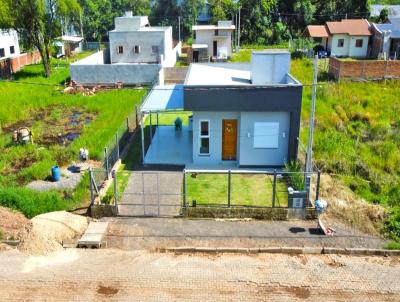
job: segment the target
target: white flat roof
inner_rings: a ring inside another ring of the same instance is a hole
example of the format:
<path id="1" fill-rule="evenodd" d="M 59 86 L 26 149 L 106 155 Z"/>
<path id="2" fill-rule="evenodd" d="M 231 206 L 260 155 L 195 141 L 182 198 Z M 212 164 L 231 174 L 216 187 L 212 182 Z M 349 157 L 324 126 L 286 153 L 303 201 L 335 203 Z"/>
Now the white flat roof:
<path id="1" fill-rule="evenodd" d="M 179 84 L 175 84 L 171 85 L 158 85 L 152 88 L 152 89 L 146 98 L 141 108 L 141 112 L 159 111 L 174 110 L 182 110 L 184 105 L 183 90 L 183 85 Z"/>
<path id="2" fill-rule="evenodd" d="M 185 85 L 217 85 L 251 85 L 250 78 L 251 74 L 250 69 L 250 64 L 242 63 L 197 63 L 195 64 L 191 64 L 185 81 Z"/>
<path id="3" fill-rule="evenodd" d="M 194 25 L 193 27 L 192 25 L 192 30 L 226 30 L 235 30 L 235 25 L 226 26 L 210 25 Z"/>
<path id="4" fill-rule="evenodd" d="M 208 45 L 206 44 L 192 44 L 192 48 L 194 49 L 207 48 L 208 48 Z"/>

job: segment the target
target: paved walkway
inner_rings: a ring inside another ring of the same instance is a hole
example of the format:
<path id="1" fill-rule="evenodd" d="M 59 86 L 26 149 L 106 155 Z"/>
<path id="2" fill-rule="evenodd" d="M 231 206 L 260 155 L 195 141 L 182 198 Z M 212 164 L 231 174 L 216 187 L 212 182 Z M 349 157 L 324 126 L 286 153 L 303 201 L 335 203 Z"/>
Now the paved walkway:
<path id="1" fill-rule="evenodd" d="M 14 252 L 4 252 L 0 254 L 0 301 L 107 301 L 111 300 L 128 301 L 301 301 L 400 301 L 400 284 L 397 279 L 400 274 L 400 258 L 358 257 L 321 255 L 293 256 L 276 254 L 254 255 L 234 255 L 226 254 L 217 256 L 161 254 L 144 252 L 127 252 L 112 250 L 81 250 L 71 249 L 45 257 L 33 257 L 23 256 Z"/>
<path id="2" fill-rule="evenodd" d="M 181 218 L 103 218 L 103 221 L 109 221 L 109 229 L 105 238 L 108 246 L 127 250 L 144 249 L 150 249 L 187 246 L 208 247 L 243 247 L 247 248 L 256 247 L 286 246 L 291 247 L 295 246 L 340 247 L 344 248 L 349 247 L 382 248 L 384 241 L 379 238 L 370 236 L 338 224 L 333 226 L 337 232 L 334 236 L 324 236 L 316 227 L 316 221 L 255 221 L 193 220 Z"/>
<path id="3" fill-rule="evenodd" d="M 182 203 L 182 187 L 183 177 L 182 172 L 140 171 L 136 172 L 132 172 L 130 176 L 126 187 L 118 206 L 119 215 L 124 216 L 175 216 L 179 215 L 181 203 Z"/>

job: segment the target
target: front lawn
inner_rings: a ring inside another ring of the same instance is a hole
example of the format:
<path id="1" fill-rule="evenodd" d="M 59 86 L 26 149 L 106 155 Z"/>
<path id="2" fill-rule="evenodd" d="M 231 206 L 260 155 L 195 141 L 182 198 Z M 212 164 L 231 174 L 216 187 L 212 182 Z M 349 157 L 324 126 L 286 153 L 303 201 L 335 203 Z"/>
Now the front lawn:
<path id="1" fill-rule="evenodd" d="M 272 207 L 273 185 L 273 176 L 254 174 L 231 174 L 231 206 L 259 206 Z M 187 173 L 186 176 L 187 202 L 191 205 L 194 199 L 198 205 L 219 205 L 226 206 L 228 201 L 228 174 L 208 174 L 204 173 L 196 174 Z M 287 187 L 286 182 L 282 179 L 278 179 L 277 184 L 275 205 L 279 207 L 287 207 L 288 201 Z"/>
<path id="2" fill-rule="evenodd" d="M 39 193 L 26 189 L 22 189 L 25 185 L 33 180 L 46 179 L 50 174 L 50 169 L 54 164 L 65 165 L 78 160 L 78 150 L 83 147 L 89 150 L 90 158 L 96 160 L 102 160 L 104 146 L 114 139 L 115 132 L 125 121 L 126 117 L 132 113 L 147 89 L 132 89 L 106 90 L 97 92 L 95 96 L 85 96 L 81 94 L 64 94 L 62 85 L 69 77 L 69 60 L 52 60 L 53 72 L 51 78 L 44 78 L 41 64 L 28 66 L 15 75 L 12 80 L 0 81 L 0 93 L 1 99 L 0 118 L 0 188 L 1 204 L 20 210 L 29 217 L 32 212 L 24 207 L 32 200 L 45 200 L 48 206 L 34 212 L 36 214 L 54 209 L 71 208 L 87 200 L 86 182 L 73 191 Z M 12 132 L 20 127 L 29 127 L 33 133 L 34 145 L 15 145 L 12 141 Z M 16 196 L 21 196 L 19 202 Z"/>

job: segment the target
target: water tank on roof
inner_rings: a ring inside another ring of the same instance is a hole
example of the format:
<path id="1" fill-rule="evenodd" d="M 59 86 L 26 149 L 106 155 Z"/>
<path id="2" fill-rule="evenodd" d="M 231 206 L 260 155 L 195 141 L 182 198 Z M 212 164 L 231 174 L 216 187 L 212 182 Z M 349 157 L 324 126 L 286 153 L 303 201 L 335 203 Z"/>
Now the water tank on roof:
<path id="1" fill-rule="evenodd" d="M 256 51 L 252 52 L 251 59 L 251 78 L 252 84 L 257 85 L 286 84 L 287 75 L 290 70 L 290 54 L 288 50 L 283 50 L 271 49 L 273 50 Z"/>

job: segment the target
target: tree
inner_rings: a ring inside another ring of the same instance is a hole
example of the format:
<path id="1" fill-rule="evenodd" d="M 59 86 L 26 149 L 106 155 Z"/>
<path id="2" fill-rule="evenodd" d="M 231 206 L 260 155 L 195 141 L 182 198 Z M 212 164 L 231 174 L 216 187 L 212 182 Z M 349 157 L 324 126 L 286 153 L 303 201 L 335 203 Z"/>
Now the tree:
<path id="1" fill-rule="evenodd" d="M 50 47 L 56 37 L 61 35 L 61 28 L 62 22 L 67 17 L 79 15 L 80 11 L 80 7 L 76 0 L 0 0 L 0 3 L 2 8 L 0 16 L 1 17 L 0 24 L 5 28 L 11 28 L 16 30 L 28 48 L 34 47 L 39 51 L 44 69 L 46 78 L 51 75 L 50 54 Z"/>
<path id="2" fill-rule="evenodd" d="M 245 43 L 251 43 L 264 44 L 269 43 L 273 41 L 273 15 L 275 11 L 276 7 L 276 0 L 241 0 L 239 3 L 241 7 L 241 31 L 242 41 Z"/>
<path id="3" fill-rule="evenodd" d="M 384 7 L 380 12 L 379 19 L 378 17 L 378 22 L 386 22 L 388 19 L 389 12 L 387 7 Z"/>
<path id="4" fill-rule="evenodd" d="M 215 24 L 219 21 L 222 20 L 231 20 L 233 16 L 233 15 L 237 13 L 237 9 L 238 7 L 236 3 L 238 1 L 228 0 L 209 0 L 210 9 L 212 20 L 211 22 Z"/>
<path id="5" fill-rule="evenodd" d="M 182 25 L 183 37 L 188 37 L 190 36 L 192 31 L 191 30 L 192 26 L 196 23 L 196 20 L 200 12 L 204 7 L 205 5 L 205 0 L 185 0 L 181 3 L 180 8 L 180 13 L 182 17 Z"/>
<path id="6" fill-rule="evenodd" d="M 296 30 L 299 31 L 303 31 L 305 27 L 313 22 L 314 18 L 314 14 L 316 9 L 314 5 L 312 4 L 310 0 L 299 0 L 294 3 L 294 8 L 293 10 L 296 15 Z"/>
<path id="7" fill-rule="evenodd" d="M 158 0 L 153 7 L 151 11 L 150 18 L 151 24 L 157 24 L 163 26 L 172 26 L 176 35 L 177 32 L 178 24 L 178 18 L 180 15 L 180 9 L 178 5 L 176 0 Z"/>

